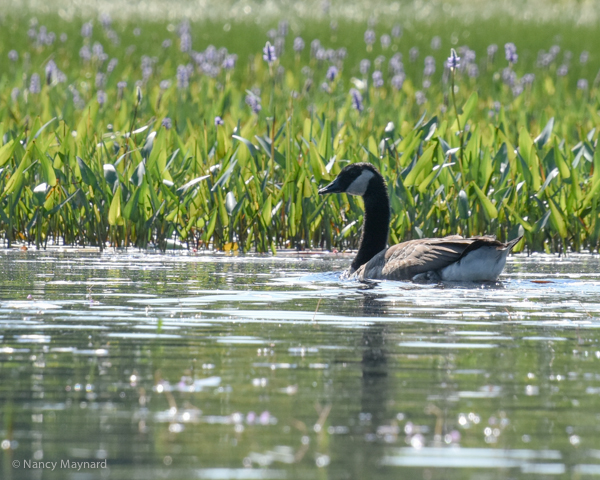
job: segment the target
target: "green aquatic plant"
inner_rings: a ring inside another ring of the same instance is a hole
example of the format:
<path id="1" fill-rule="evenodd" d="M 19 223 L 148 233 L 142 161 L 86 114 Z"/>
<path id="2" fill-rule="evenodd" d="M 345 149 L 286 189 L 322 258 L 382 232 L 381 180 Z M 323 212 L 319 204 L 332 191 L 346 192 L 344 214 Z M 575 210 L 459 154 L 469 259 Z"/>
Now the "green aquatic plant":
<path id="1" fill-rule="evenodd" d="M 32 27 L 26 44 L 10 43 L 0 85 L 0 170 L 0 227 L 7 245 L 22 241 L 42 246 L 53 244 L 231 250 L 267 252 L 283 248 L 326 247 L 355 248 L 363 211 L 353 198 L 318 198 L 318 187 L 332 180 L 348 162 L 369 161 L 381 171 L 389 185 L 392 207 L 390 242 L 460 233 L 466 235 L 495 234 L 503 241 L 524 231 L 528 250 L 597 249 L 600 230 L 598 203 L 600 176 L 596 126 L 600 123 L 597 82 L 589 81 L 586 88 L 575 88 L 593 61 L 571 68 L 578 82 L 557 75 L 557 52 L 538 65 L 526 64 L 524 52 L 517 65 L 514 48 L 508 70 L 497 64 L 488 47 L 479 63 L 474 49 L 455 50 L 441 72 L 434 68 L 440 40 L 426 60 L 426 72 L 416 65 L 419 51 L 429 54 L 428 46 L 410 48 L 409 33 L 370 44 L 369 60 L 352 55 L 352 40 L 331 40 L 313 41 L 309 52 L 297 36 L 288 53 L 284 43 L 293 37 L 275 32 L 266 46 L 260 42 L 246 55 L 232 53 L 236 47 L 243 53 L 246 44 L 198 48 L 192 26 L 184 24 L 178 29 L 165 29 L 166 41 L 145 45 L 141 53 L 124 45 L 129 27 L 76 28 L 64 41 L 41 39 L 42 27 Z M 27 28 L 26 22 L 16 22 L 12 29 Z"/>

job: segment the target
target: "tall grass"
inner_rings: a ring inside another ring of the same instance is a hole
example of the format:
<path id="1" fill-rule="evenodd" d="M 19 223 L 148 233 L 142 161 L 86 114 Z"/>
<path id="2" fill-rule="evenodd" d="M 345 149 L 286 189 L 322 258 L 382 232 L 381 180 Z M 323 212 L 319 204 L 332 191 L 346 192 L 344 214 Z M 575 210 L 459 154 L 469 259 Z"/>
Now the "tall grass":
<path id="1" fill-rule="evenodd" d="M 600 35 L 592 30 L 568 40 L 582 38 L 580 47 L 569 55 L 560 41 L 551 58 L 538 55 L 538 47 L 549 51 L 554 37 L 546 33 L 527 45 L 514 38 L 520 57 L 516 64 L 507 64 L 497 31 L 471 28 L 478 48 L 461 50 L 462 66 L 453 78 L 443 63 L 456 39 L 450 30 L 437 41 L 408 26 L 401 37 L 390 36 L 389 47 L 380 43 L 381 35 L 390 33 L 391 24 L 375 26 L 376 43 L 368 48 L 363 40 L 364 24 L 321 25 L 320 46 L 311 46 L 313 26 L 297 32 L 267 32 L 252 24 L 214 25 L 207 31 L 192 25 L 94 23 L 91 34 L 78 22 L 66 23 L 49 16 L 44 23 L 16 18 L 5 22 L 3 68 L 0 77 L 0 228 L 8 246 L 15 243 L 155 247 L 165 249 L 174 246 L 263 252 L 285 247 L 355 247 L 362 215 L 361 201 L 344 196 L 321 198 L 316 190 L 334 177 L 347 162 L 368 161 L 379 167 L 389 185 L 392 202 L 391 243 L 422 236 L 494 234 L 503 240 L 524 232 L 528 249 L 542 251 L 597 249 L 599 233 L 600 152 L 597 148 L 599 54 L 592 49 L 587 60 L 579 54 Z M 269 34 L 281 57 L 271 65 L 262 59 L 262 48 Z M 307 47 L 297 54 L 292 47 L 295 35 L 302 35 Z M 360 90 L 364 109 L 357 109 L 349 88 Z M 435 72 L 423 70 L 425 56 L 432 55 Z M 500 44 L 496 55 L 487 55 L 488 42 Z M 210 41 L 222 40 L 227 50 L 207 47 Z M 233 52 L 238 52 L 234 68 L 223 66 Z M 402 53 L 402 68 L 389 62 L 396 53 Z M 370 58 L 370 69 L 360 72 L 361 59 Z M 419 45 L 419 55 L 411 62 L 410 49 Z M 19 54 L 16 60 L 7 59 L 12 48 Z M 34 75 L 41 79 L 38 91 Z"/>

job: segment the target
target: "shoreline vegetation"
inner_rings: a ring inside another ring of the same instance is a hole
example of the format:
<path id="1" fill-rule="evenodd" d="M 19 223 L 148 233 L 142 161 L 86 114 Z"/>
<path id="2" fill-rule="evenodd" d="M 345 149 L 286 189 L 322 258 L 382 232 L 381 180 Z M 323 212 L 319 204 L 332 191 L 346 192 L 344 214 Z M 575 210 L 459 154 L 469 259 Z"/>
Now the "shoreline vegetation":
<path id="1" fill-rule="evenodd" d="M 600 233 L 600 150 L 597 146 L 599 132 L 600 32 L 592 25 L 534 23 L 510 39 L 502 29 L 502 19 L 460 24 L 443 23 L 422 28 L 395 18 L 365 21 L 323 20 L 307 26 L 295 21 L 275 23 L 114 21 L 106 14 L 83 20 L 45 13 L 2 18 L 0 62 L 0 232 L 5 246 L 16 244 L 156 248 L 164 250 L 176 244 L 198 250 L 275 252 L 279 249 L 325 248 L 342 250 L 356 248 L 362 217 L 361 201 L 342 195 L 321 199 L 317 189 L 332 180 L 348 162 L 368 161 L 379 169 L 387 181 L 392 205 L 390 244 L 421 237 L 492 234 L 504 241 L 525 233 L 525 250 L 542 252 L 597 251 Z"/>

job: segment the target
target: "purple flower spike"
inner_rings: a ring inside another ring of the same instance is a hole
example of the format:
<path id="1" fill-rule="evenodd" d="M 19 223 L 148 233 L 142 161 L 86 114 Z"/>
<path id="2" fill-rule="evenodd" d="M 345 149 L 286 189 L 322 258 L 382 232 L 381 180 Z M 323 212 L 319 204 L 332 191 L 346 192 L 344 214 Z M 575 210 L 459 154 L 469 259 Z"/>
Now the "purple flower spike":
<path id="1" fill-rule="evenodd" d="M 479 70 L 477 65 L 475 64 L 469 64 L 467 72 L 469 77 L 472 78 L 477 78 L 479 75 Z"/>
<path id="2" fill-rule="evenodd" d="M 511 64 L 517 63 L 518 58 L 518 54 L 515 52 L 517 51 L 516 47 L 514 43 L 509 42 L 505 44 L 505 56 L 507 61 Z"/>
<path id="3" fill-rule="evenodd" d="M 106 83 L 106 76 L 102 72 L 98 72 L 96 75 L 95 82 L 96 88 L 103 89 Z"/>
<path id="4" fill-rule="evenodd" d="M 367 31 L 366 29 L 364 36 L 364 40 L 367 45 L 367 46 L 371 46 L 375 43 L 376 37 L 375 33 L 372 29 L 368 29 Z"/>
<path id="5" fill-rule="evenodd" d="M 402 72 L 395 75 L 394 76 L 391 81 L 393 88 L 397 90 L 401 90 L 404 82 L 405 80 L 405 74 Z"/>
<path id="6" fill-rule="evenodd" d="M 90 60 L 91 58 L 91 50 L 88 45 L 83 45 L 85 46 L 82 46 L 79 52 L 80 58 L 86 62 Z"/>
<path id="7" fill-rule="evenodd" d="M 217 127 L 225 124 L 220 116 L 216 116 L 214 120 L 214 123 L 216 127 Z"/>
<path id="8" fill-rule="evenodd" d="M 107 73 L 111 73 L 115 69 L 118 64 L 118 59 L 116 58 L 112 58 L 109 62 L 107 66 Z"/>
<path id="9" fill-rule="evenodd" d="M 373 85 L 375 88 L 379 88 L 383 87 L 384 83 L 383 76 L 382 72 L 378 70 L 375 70 L 372 75 Z"/>
<path id="10" fill-rule="evenodd" d="M 299 53 L 303 51 L 305 47 L 305 43 L 303 39 L 301 37 L 297 37 L 294 39 L 293 48 L 296 53 Z"/>
<path id="11" fill-rule="evenodd" d="M 107 99 L 107 94 L 102 90 L 98 90 L 97 93 L 97 100 L 99 105 L 102 106 L 106 103 Z"/>
<path id="12" fill-rule="evenodd" d="M 311 43 L 311 55 L 312 57 L 316 57 L 317 52 L 322 48 L 319 40 L 318 39 L 314 39 Z"/>
<path id="13" fill-rule="evenodd" d="M 287 36 L 289 29 L 289 22 L 286 20 L 281 20 L 278 25 L 278 35 L 282 37 L 283 37 Z"/>
<path id="14" fill-rule="evenodd" d="M 566 64 L 562 64 L 557 70 L 557 75 L 561 77 L 565 77 L 568 73 L 568 67 Z"/>
<path id="15" fill-rule="evenodd" d="M 191 35 L 187 32 L 183 32 L 180 38 L 180 51 L 183 52 L 190 52 L 192 47 L 192 40 Z"/>
<path id="16" fill-rule="evenodd" d="M 388 49 L 391 44 L 391 39 L 390 35 L 386 34 L 383 34 L 380 38 L 381 45 L 383 49 Z"/>
<path id="17" fill-rule="evenodd" d="M 419 53 L 419 49 L 416 47 L 412 47 L 409 51 L 409 58 L 411 62 L 416 62 L 417 58 L 418 60 Z"/>
<path id="18" fill-rule="evenodd" d="M 361 74 L 365 75 L 368 74 L 369 70 L 370 70 L 371 64 L 370 60 L 366 59 L 362 59 L 360 63 L 360 70 Z"/>
<path id="19" fill-rule="evenodd" d="M 176 76 L 177 80 L 177 85 L 179 89 L 185 89 L 189 87 L 189 76 L 187 68 L 183 65 L 179 65 L 177 68 L 177 72 Z"/>
<path id="20" fill-rule="evenodd" d="M 271 43 L 267 41 L 265 46 L 263 49 L 263 59 L 268 62 L 269 65 L 272 65 L 277 59 L 275 48 L 275 47 L 271 45 Z"/>
<path id="21" fill-rule="evenodd" d="M 452 71 L 453 70 L 457 69 L 460 65 L 460 58 L 457 54 L 454 48 L 452 48 L 450 57 L 448 57 L 447 63 L 448 69 L 449 67 Z"/>
<path id="22" fill-rule="evenodd" d="M 253 94 L 248 94 L 245 100 L 247 105 L 251 108 L 254 113 L 258 114 L 262 109 L 261 103 L 260 102 L 260 98 Z"/>
<path id="23" fill-rule="evenodd" d="M 86 22 L 88 23 L 84 23 L 81 30 L 81 35 L 84 37 L 90 37 L 92 34 L 93 26 L 91 22 Z"/>
<path id="24" fill-rule="evenodd" d="M 46 82 L 48 86 L 52 83 L 55 73 L 57 69 L 56 62 L 55 64 L 54 60 L 50 59 L 46 65 L 45 68 Z"/>
<path id="25" fill-rule="evenodd" d="M 222 67 L 226 70 L 233 70 L 235 66 L 237 59 L 237 55 L 235 54 L 228 54 L 225 58 L 222 63 Z"/>
<path id="26" fill-rule="evenodd" d="M 502 79 L 504 83 L 510 86 L 514 86 L 516 81 L 516 74 L 511 68 L 507 67 L 502 71 Z"/>
<path id="27" fill-rule="evenodd" d="M 40 76 L 36 73 L 32 74 L 32 75 L 30 79 L 30 85 L 29 89 L 30 93 L 35 94 L 40 93 L 41 89 Z"/>
<path id="28" fill-rule="evenodd" d="M 333 66 L 330 66 L 326 74 L 326 78 L 329 82 L 333 82 L 337 76 L 338 75 L 338 71 L 337 67 Z"/>
<path id="29" fill-rule="evenodd" d="M 535 79 L 535 74 L 529 73 L 527 73 L 522 77 L 521 81 L 523 85 L 532 85 Z"/>
<path id="30" fill-rule="evenodd" d="M 172 128 L 172 120 L 168 117 L 166 117 L 162 120 L 161 125 L 161 126 L 168 130 Z"/>
<path id="31" fill-rule="evenodd" d="M 362 101 L 362 97 L 359 91 L 355 89 L 351 89 L 350 94 L 352 98 L 352 105 L 358 112 L 362 112 L 364 108 Z"/>
<path id="32" fill-rule="evenodd" d="M 435 64 L 435 60 L 432 56 L 428 56 L 425 58 L 424 67 L 424 75 L 425 77 L 429 77 L 433 75 L 434 74 L 436 69 Z"/>

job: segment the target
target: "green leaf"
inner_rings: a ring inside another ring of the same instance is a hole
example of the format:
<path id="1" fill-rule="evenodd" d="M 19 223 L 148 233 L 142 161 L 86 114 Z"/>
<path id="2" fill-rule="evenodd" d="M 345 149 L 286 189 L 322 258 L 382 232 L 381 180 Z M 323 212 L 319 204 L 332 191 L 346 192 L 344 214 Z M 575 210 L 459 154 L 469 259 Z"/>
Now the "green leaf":
<path id="1" fill-rule="evenodd" d="M 11 157 L 17 144 L 17 143 L 14 138 L 8 142 L 0 148 L 0 167 L 4 165 Z"/>
<path id="2" fill-rule="evenodd" d="M 94 190 L 100 190 L 95 175 L 83 159 L 78 156 L 77 155 L 76 159 L 81 175 L 82 181 L 86 184 L 93 187 Z"/>
<path id="3" fill-rule="evenodd" d="M 109 225 L 113 226 L 118 225 L 122 225 L 123 221 L 121 213 L 121 186 L 119 185 L 116 190 L 110 205 L 108 216 Z"/>
<path id="4" fill-rule="evenodd" d="M 413 128 L 413 130 L 417 130 L 422 124 L 427 114 L 427 111 L 424 111 L 424 112 Z"/>
<path id="5" fill-rule="evenodd" d="M 104 177 L 106 181 L 110 186 L 111 190 L 114 190 L 115 186 L 115 185 L 118 181 L 118 175 L 116 171 L 115 166 L 111 164 L 105 164 L 103 165 Z"/>
<path id="6" fill-rule="evenodd" d="M 554 116 L 548 122 L 538 137 L 536 137 L 534 141 L 539 149 L 540 149 L 547 143 L 551 136 L 554 124 Z"/>
<path id="7" fill-rule="evenodd" d="M 212 214 L 208 225 L 204 235 L 204 240 L 207 245 L 212 237 L 215 229 L 218 212 L 218 208 L 215 208 Z"/>
<path id="8" fill-rule="evenodd" d="M 332 156 L 332 146 L 331 127 L 330 120 L 326 119 L 324 123 L 319 142 L 318 148 L 318 152 L 321 157 L 326 161 Z"/>
<path id="9" fill-rule="evenodd" d="M 523 228 L 529 232 L 534 232 L 535 228 L 529 223 L 522 218 L 513 208 L 508 205 L 506 205 L 506 207 L 512 215 L 516 218 L 517 222 L 519 222 Z"/>
<path id="10" fill-rule="evenodd" d="M 405 178 L 403 182 L 405 186 L 411 186 L 415 184 L 418 177 L 421 172 L 426 171 L 431 171 L 432 167 L 431 163 L 435 149 L 437 145 L 435 143 L 425 150 L 412 169 Z"/>
<path id="11" fill-rule="evenodd" d="M 51 186 L 56 186 L 56 177 L 55 172 L 53 166 L 53 159 L 48 158 L 47 154 L 41 153 L 36 146 L 36 150 L 38 154 L 43 176 L 47 183 Z"/>
<path id="12" fill-rule="evenodd" d="M 165 167 L 166 157 L 166 150 L 165 143 L 166 129 L 160 128 L 158 132 L 153 132 L 149 134 L 144 145 L 140 151 L 141 155 L 146 161 L 146 170 L 153 171 L 156 167 L 156 172 L 160 175 Z M 163 162 L 159 161 L 160 157 L 163 157 Z"/>
<path id="13" fill-rule="evenodd" d="M 461 128 L 464 130 L 467 122 L 478 104 L 478 95 L 476 91 L 474 91 L 469 98 L 463 107 L 463 111 L 461 115 L 459 115 Z"/>
<path id="14" fill-rule="evenodd" d="M 275 217 L 278 211 L 279 211 L 283 204 L 283 200 L 280 200 L 273 208 L 271 213 L 271 217 Z"/>
<path id="15" fill-rule="evenodd" d="M 548 175 L 544 183 L 541 188 L 536 194 L 536 195 L 539 199 L 540 196 L 545 190 L 553 179 L 557 177 L 559 174 L 559 170 L 558 168 L 554 168 Z"/>
<path id="16" fill-rule="evenodd" d="M 58 212 L 64 205 L 68 203 L 76 196 L 81 192 L 81 189 L 77 189 L 77 190 L 62 202 L 58 205 L 54 207 L 50 210 L 48 212 L 48 216 L 51 216 Z"/>
<path id="17" fill-rule="evenodd" d="M 203 175 L 205 176 L 198 177 L 188 182 L 182 186 L 177 189 L 176 192 L 180 195 L 182 195 L 186 193 L 188 189 L 200 182 L 210 177 L 210 175 Z"/>
<path id="18" fill-rule="evenodd" d="M 339 234 L 338 239 L 343 239 L 347 237 L 350 232 L 357 223 L 356 219 L 342 229 Z"/>
<path id="19" fill-rule="evenodd" d="M 34 203 L 36 206 L 40 206 L 44 204 L 46 197 L 46 195 L 49 189 L 49 185 L 47 183 L 43 183 L 38 185 L 33 189 L 33 197 Z"/>
<path id="20" fill-rule="evenodd" d="M 253 158 L 256 158 L 257 153 L 256 151 L 256 147 L 248 140 L 247 139 L 237 135 L 232 135 L 232 139 L 233 138 L 243 143 L 248 149 L 250 153 Z"/>
<path id="21" fill-rule="evenodd" d="M 519 137 L 518 141 L 519 147 L 519 153 L 524 162 L 522 162 L 523 173 L 526 177 L 529 176 L 528 182 L 528 186 L 530 186 L 533 191 L 539 191 L 541 184 L 539 159 L 533 142 L 530 137 L 529 133 L 526 128 L 522 128 L 519 133 Z"/>
<path id="22" fill-rule="evenodd" d="M 433 116 L 427 123 L 420 127 L 419 133 L 424 136 L 424 142 L 428 142 L 433 136 L 437 130 L 438 122 L 437 116 Z"/>
<path id="23" fill-rule="evenodd" d="M 271 222 L 272 216 L 272 204 L 271 195 L 269 195 L 265 201 L 262 208 L 261 213 L 261 217 L 263 220 L 265 224 L 265 226 L 269 226 Z"/>
<path id="24" fill-rule="evenodd" d="M 556 143 L 549 152 L 552 152 L 552 157 L 556 165 L 559 170 L 561 177 L 563 181 L 570 178 L 571 176 L 570 170 L 568 165 L 559 149 Z"/>
<path id="25" fill-rule="evenodd" d="M 323 176 L 326 175 L 323 159 L 320 154 L 316 146 L 312 142 L 310 145 L 309 156 L 313 174 L 317 183 L 321 183 Z"/>
<path id="26" fill-rule="evenodd" d="M 150 133 L 149 133 L 146 139 L 144 146 L 140 149 L 141 154 L 144 159 L 148 159 L 153 149 L 154 141 L 155 138 L 158 132 L 154 131 Z"/>
<path id="27" fill-rule="evenodd" d="M 488 219 L 494 219 L 498 217 L 498 211 L 494 205 L 491 201 L 477 185 L 473 183 L 472 185 L 479 199 L 479 200 L 483 207 L 485 212 Z"/>
<path id="28" fill-rule="evenodd" d="M 143 181 L 140 185 L 131 196 L 127 202 L 123 211 L 123 218 L 136 222 L 139 218 L 139 211 L 138 207 L 141 195 L 143 194 L 146 185 Z"/>
<path id="29" fill-rule="evenodd" d="M 56 117 L 53 118 L 47 122 L 40 128 L 38 130 L 35 134 L 32 139 L 33 140 L 37 139 L 41 133 L 45 130 L 45 128 L 49 125 L 55 120 L 56 120 Z"/>
<path id="30" fill-rule="evenodd" d="M 544 214 L 535 224 L 534 231 L 534 233 L 538 233 L 542 231 L 547 223 L 548 219 L 552 213 L 552 212 L 549 208 Z"/>
<path id="31" fill-rule="evenodd" d="M 231 191 L 227 193 L 225 200 L 225 204 L 228 214 L 231 215 L 235 208 L 237 204 L 236 197 L 235 199 L 235 194 Z"/>
<path id="32" fill-rule="evenodd" d="M 144 163 L 144 161 L 141 161 L 137 166 L 134 171 L 131 178 L 130 179 L 131 183 L 138 187 L 141 186 L 142 182 L 143 182 L 146 171 Z"/>
<path id="33" fill-rule="evenodd" d="M 469 209 L 469 204 L 467 195 L 464 190 L 460 190 L 458 197 L 458 207 L 459 215 L 461 219 L 468 219 L 472 213 Z"/>
<path id="34" fill-rule="evenodd" d="M 10 194 L 20 189 L 22 185 L 24 178 L 23 173 L 26 167 L 30 166 L 30 150 L 28 149 L 22 159 L 17 169 L 10 178 L 7 183 L 4 192 L 6 194 Z"/>
<path id="35" fill-rule="evenodd" d="M 551 219 L 554 226 L 560 235 L 563 239 L 567 237 L 567 229 L 566 224 L 562 215 L 559 209 L 552 198 L 548 198 L 548 202 L 550 207 L 551 215 Z"/>
<path id="36" fill-rule="evenodd" d="M 226 183 L 230 177 L 237 163 L 237 159 L 235 159 L 229 166 L 227 169 L 220 177 L 215 183 L 211 189 L 211 191 L 215 191 Z"/>

